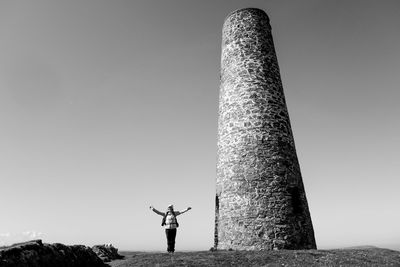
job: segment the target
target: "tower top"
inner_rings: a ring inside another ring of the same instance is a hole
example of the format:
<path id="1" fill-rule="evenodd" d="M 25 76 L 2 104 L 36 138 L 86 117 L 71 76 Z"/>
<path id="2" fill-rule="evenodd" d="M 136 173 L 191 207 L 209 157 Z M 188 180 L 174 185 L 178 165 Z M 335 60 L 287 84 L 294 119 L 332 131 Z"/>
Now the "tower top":
<path id="1" fill-rule="evenodd" d="M 250 8 L 243 8 L 235 10 L 229 13 L 226 17 L 224 21 L 224 23 L 230 18 L 238 14 L 243 13 L 254 13 L 259 15 L 260 16 L 266 17 L 266 18 L 269 23 L 269 18 L 266 12 L 263 10 L 262 9 L 249 7 Z"/>

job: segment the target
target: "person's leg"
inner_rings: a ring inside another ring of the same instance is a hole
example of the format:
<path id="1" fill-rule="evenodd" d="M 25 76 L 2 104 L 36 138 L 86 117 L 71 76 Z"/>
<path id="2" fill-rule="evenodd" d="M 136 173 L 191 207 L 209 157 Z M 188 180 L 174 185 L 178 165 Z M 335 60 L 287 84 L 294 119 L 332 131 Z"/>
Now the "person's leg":
<path id="1" fill-rule="evenodd" d="M 169 236 L 169 229 L 165 229 L 166 236 L 167 240 L 167 251 L 170 252 L 170 249 L 169 242 L 170 244 L 169 239 L 170 239 Z"/>
<path id="2" fill-rule="evenodd" d="M 174 236 L 174 231 L 172 231 L 177 229 L 165 229 L 167 241 L 167 251 L 169 252 L 173 252 L 173 245 L 175 241 L 175 238 L 176 232 L 175 230 L 175 234 Z"/>
<path id="3" fill-rule="evenodd" d="M 171 229 L 171 247 L 170 245 L 171 252 L 174 252 L 175 250 L 175 241 L 176 237 L 177 229 Z"/>

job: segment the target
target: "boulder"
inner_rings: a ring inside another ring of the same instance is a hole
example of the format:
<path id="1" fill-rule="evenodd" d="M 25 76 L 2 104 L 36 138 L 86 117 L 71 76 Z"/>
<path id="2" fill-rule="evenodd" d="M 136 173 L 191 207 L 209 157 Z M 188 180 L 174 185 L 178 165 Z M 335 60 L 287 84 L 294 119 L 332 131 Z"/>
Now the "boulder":
<path id="1" fill-rule="evenodd" d="M 118 254 L 118 249 L 116 248 L 111 244 L 106 244 L 102 245 L 96 245 L 92 247 L 92 249 L 98 256 L 100 258 L 105 262 L 108 262 L 113 260 L 120 259 L 124 258 L 124 256 Z"/>
<path id="2" fill-rule="evenodd" d="M 0 267 L 52 267 L 56 266 L 61 267 L 103 267 L 107 266 L 92 250 L 90 247 L 79 245 L 67 246 L 59 243 L 51 244 L 42 243 L 42 240 L 34 240 L 26 242 L 19 243 L 6 247 L 0 248 Z"/>

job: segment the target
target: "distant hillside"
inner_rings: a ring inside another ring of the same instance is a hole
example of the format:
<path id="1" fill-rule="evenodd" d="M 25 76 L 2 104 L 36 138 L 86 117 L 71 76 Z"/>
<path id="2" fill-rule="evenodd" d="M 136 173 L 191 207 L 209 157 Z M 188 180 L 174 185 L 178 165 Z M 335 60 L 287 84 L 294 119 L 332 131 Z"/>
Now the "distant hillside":
<path id="1" fill-rule="evenodd" d="M 116 267 L 153 266 L 252 266 L 353 266 L 400 266 L 400 252 L 392 250 L 372 247 L 365 247 L 367 248 L 351 249 L 319 250 L 291 250 L 269 251 L 221 251 L 213 252 L 209 251 L 195 252 L 178 252 L 171 256 L 165 253 L 127 252 L 120 252 L 125 255 L 125 259 L 111 262 L 109 266 Z"/>
<path id="2" fill-rule="evenodd" d="M 383 246 L 382 247 L 393 250 L 400 251 L 400 244 L 391 244 Z"/>

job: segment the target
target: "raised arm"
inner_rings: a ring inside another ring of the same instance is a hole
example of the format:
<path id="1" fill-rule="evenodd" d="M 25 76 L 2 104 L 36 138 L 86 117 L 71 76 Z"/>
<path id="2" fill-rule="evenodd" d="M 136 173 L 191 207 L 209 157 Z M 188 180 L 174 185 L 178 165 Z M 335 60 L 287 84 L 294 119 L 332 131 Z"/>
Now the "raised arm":
<path id="1" fill-rule="evenodd" d="M 165 213 L 159 211 L 152 206 L 150 206 L 150 209 L 157 214 L 163 216 L 165 216 Z"/>
<path id="2" fill-rule="evenodd" d="M 184 213 L 192 209 L 190 208 L 192 207 L 189 207 L 184 210 L 175 212 L 177 213 L 175 214 L 178 215 L 179 215 Z"/>

